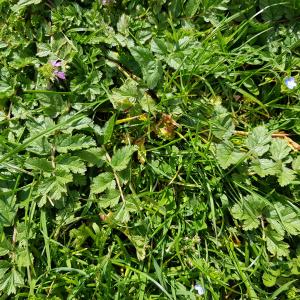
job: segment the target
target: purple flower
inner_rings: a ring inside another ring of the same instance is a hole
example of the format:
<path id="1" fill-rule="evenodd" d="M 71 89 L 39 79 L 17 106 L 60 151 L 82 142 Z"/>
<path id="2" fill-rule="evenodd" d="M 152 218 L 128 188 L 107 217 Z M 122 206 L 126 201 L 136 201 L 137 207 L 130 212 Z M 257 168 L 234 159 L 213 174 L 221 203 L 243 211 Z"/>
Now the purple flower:
<path id="1" fill-rule="evenodd" d="M 55 60 L 57 61 L 51 61 L 51 65 L 56 68 L 57 67 L 63 66 L 62 65 L 61 61 Z"/>
<path id="2" fill-rule="evenodd" d="M 288 89 L 294 89 L 297 85 L 297 84 L 294 77 L 290 77 L 286 78 L 284 82 Z"/>
<path id="3" fill-rule="evenodd" d="M 52 69 L 54 71 L 52 71 L 56 78 L 64 80 L 66 79 L 65 71 L 64 73 L 61 69 L 61 68 L 63 64 L 62 61 L 58 60 L 54 60 L 56 61 L 51 61 Z"/>
<path id="4" fill-rule="evenodd" d="M 55 70 L 53 73 L 59 78 L 63 80 L 67 79 L 66 78 L 65 75 L 66 74 L 62 71 Z"/>
<path id="5" fill-rule="evenodd" d="M 102 0 L 102 5 L 108 5 L 112 2 L 114 1 L 110 0 Z"/>

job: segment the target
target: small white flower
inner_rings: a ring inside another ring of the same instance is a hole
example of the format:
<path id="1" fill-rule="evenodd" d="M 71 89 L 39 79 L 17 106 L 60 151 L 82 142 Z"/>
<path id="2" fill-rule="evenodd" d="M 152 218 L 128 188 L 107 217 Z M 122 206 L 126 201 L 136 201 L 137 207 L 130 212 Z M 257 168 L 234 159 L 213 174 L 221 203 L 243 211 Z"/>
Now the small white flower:
<path id="1" fill-rule="evenodd" d="M 297 85 L 297 84 L 294 77 L 288 77 L 290 78 L 286 78 L 285 81 L 285 85 L 286 85 L 288 89 L 294 89 Z"/>
<path id="2" fill-rule="evenodd" d="M 198 283 L 194 285 L 194 289 L 197 290 L 198 294 L 200 295 L 204 295 L 205 291 L 204 287 L 203 287 Z"/>

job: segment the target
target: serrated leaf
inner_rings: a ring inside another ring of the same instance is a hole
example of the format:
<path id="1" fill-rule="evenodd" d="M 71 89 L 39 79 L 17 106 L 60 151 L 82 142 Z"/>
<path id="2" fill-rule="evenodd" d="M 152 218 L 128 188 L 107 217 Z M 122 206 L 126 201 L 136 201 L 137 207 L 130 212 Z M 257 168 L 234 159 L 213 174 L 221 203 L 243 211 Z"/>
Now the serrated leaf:
<path id="1" fill-rule="evenodd" d="M 119 201 L 120 197 L 120 192 L 117 190 L 113 189 L 109 189 L 107 193 L 100 197 L 98 203 L 99 207 L 104 208 L 111 207 L 111 208 L 117 205 Z"/>
<path id="2" fill-rule="evenodd" d="M 269 149 L 269 143 L 271 140 L 271 136 L 267 129 L 263 126 L 259 126 L 255 128 L 251 132 L 246 139 L 245 143 L 248 148 L 253 154 L 257 156 L 261 156 L 266 153 Z"/>
<path id="3" fill-rule="evenodd" d="M 130 160 L 132 155 L 137 149 L 137 147 L 128 145 L 129 146 L 125 146 L 122 148 L 117 150 L 112 157 L 111 161 L 111 165 L 115 171 L 121 171 L 127 168 L 127 166 Z"/>
<path id="4" fill-rule="evenodd" d="M 292 165 L 293 170 L 299 172 L 300 170 L 300 156 L 299 156 L 293 160 Z"/>
<path id="5" fill-rule="evenodd" d="M 9 253 L 9 252 L 13 250 L 13 246 L 9 240 L 8 241 L 6 237 L 1 237 L 0 244 L 0 256 L 4 256 Z M 4 270 L 9 268 L 4 266 L 6 266 L 5 261 L 0 261 L 0 278 L 5 274 L 2 272 L 7 272 Z"/>
<path id="6" fill-rule="evenodd" d="M 17 207 L 15 203 L 15 200 L 11 197 L 1 197 L 0 200 L 0 220 L 1 228 L 2 226 L 7 227 L 12 225 L 17 212 Z"/>
<path id="7" fill-rule="evenodd" d="M 25 167 L 28 169 L 40 171 L 49 172 L 53 171 L 53 168 L 51 162 L 44 158 L 28 158 L 25 163 Z"/>
<path id="8" fill-rule="evenodd" d="M 124 204 L 120 205 L 118 210 L 113 214 L 114 222 L 122 224 L 129 222 L 130 218 L 130 213 Z"/>
<path id="9" fill-rule="evenodd" d="M 143 261 L 145 259 L 146 255 L 146 250 L 148 243 L 147 239 L 145 237 L 138 235 L 128 235 L 128 237 L 134 246 L 136 250 L 137 257 L 139 261 Z"/>
<path id="10" fill-rule="evenodd" d="M 112 136 L 114 128 L 115 122 L 115 115 L 112 115 L 109 120 L 105 123 L 105 125 L 103 129 L 103 144 L 107 144 L 110 140 Z"/>
<path id="11" fill-rule="evenodd" d="M 1 81 L 0 82 L 0 100 L 9 98 L 10 97 L 14 94 L 14 90 L 8 83 Z"/>
<path id="12" fill-rule="evenodd" d="M 289 245 L 283 241 L 283 236 L 276 231 L 272 230 L 269 226 L 265 229 L 265 234 L 267 247 L 268 251 L 273 255 L 278 257 L 287 256 L 289 255 Z"/>
<path id="13" fill-rule="evenodd" d="M 260 219 L 262 216 L 263 209 L 264 209 L 266 205 L 262 199 L 254 195 L 249 195 L 245 197 L 243 201 L 234 205 L 231 210 L 231 213 L 235 219 L 239 220 L 243 222 L 243 229 L 246 230 L 251 230 L 257 228 L 260 224 Z"/>
<path id="14" fill-rule="evenodd" d="M 232 118 L 231 114 L 222 106 L 221 105 L 217 105 L 214 110 L 214 114 L 212 118 L 212 132 L 217 138 L 221 139 L 226 140 L 232 135 L 235 128 Z"/>
<path id="15" fill-rule="evenodd" d="M 56 157 L 56 169 L 79 174 L 83 174 L 86 172 L 86 168 L 84 162 L 82 162 L 80 158 L 75 156 L 71 156 L 70 154 L 64 154 Z"/>
<path id="16" fill-rule="evenodd" d="M 128 78 L 120 88 L 116 88 L 112 90 L 112 93 L 109 98 L 115 109 L 124 110 L 126 110 L 130 108 L 136 104 L 137 100 L 141 98 L 143 94 L 142 93 L 138 86 L 137 82 L 134 81 Z"/>
<path id="17" fill-rule="evenodd" d="M 156 110 L 156 104 L 154 100 L 151 96 L 146 93 L 145 92 L 143 96 L 139 101 L 141 108 L 146 112 L 148 112 L 154 114 Z"/>
<path id="18" fill-rule="evenodd" d="M 240 152 L 234 150 L 234 145 L 229 141 L 225 142 L 216 146 L 216 156 L 217 160 L 222 168 L 225 169 L 229 167 L 230 165 L 238 163 L 245 155 L 244 153 Z"/>
<path id="19" fill-rule="evenodd" d="M 100 167 L 103 163 L 105 160 L 105 150 L 101 148 L 90 148 L 87 150 L 83 150 L 76 152 L 76 155 L 80 157 L 83 161 L 85 161 L 89 163 L 89 165 L 94 166 Z"/>
<path id="20" fill-rule="evenodd" d="M 154 37 L 151 41 L 151 49 L 154 53 L 161 54 L 159 55 L 163 56 L 167 55 L 169 51 L 168 48 L 168 47 L 165 41 L 161 39 L 155 38 Z"/>
<path id="21" fill-rule="evenodd" d="M 32 136 L 34 136 L 40 133 L 40 132 L 44 132 L 49 129 L 53 128 L 56 124 L 55 123 L 50 117 L 46 117 L 42 115 L 41 115 L 33 120 L 32 119 L 26 122 L 26 125 Z M 45 133 L 45 137 L 46 136 L 54 134 L 54 132 L 50 132 L 52 133 Z"/>
<path id="22" fill-rule="evenodd" d="M 55 141 L 56 145 L 56 148 L 57 152 L 64 153 L 68 153 L 66 152 L 71 151 L 89 148 L 95 146 L 96 146 L 96 144 L 92 137 L 84 135 L 85 134 L 76 134 L 71 136 L 68 134 L 62 134 L 58 136 L 57 136 Z"/>
<path id="23" fill-rule="evenodd" d="M 262 279 L 263 279 L 263 284 L 267 287 L 271 287 L 275 285 L 276 283 L 277 277 L 272 274 L 268 273 L 269 272 L 264 272 Z"/>
<path id="24" fill-rule="evenodd" d="M 67 184 L 71 182 L 73 178 L 71 174 L 64 171 L 55 171 L 55 175 L 48 178 L 44 178 L 38 188 L 38 195 L 41 196 L 41 201 L 40 199 L 39 205 L 40 207 L 46 204 L 47 200 L 49 200 L 53 205 L 55 201 L 62 199 L 60 198 L 67 193 Z"/>
<path id="25" fill-rule="evenodd" d="M 17 288 L 23 285 L 24 285 L 24 283 L 23 276 L 14 268 L 12 268 L 10 272 L 6 273 L 0 280 L 0 288 L 1 292 L 3 290 L 8 294 L 6 295 L 16 294 Z"/>
<path id="26" fill-rule="evenodd" d="M 285 186 L 291 183 L 296 177 L 295 173 L 292 169 L 286 168 L 288 167 L 283 166 L 281 172 L 277 175 L 278 177 L 278 181 L 280 185 L 281 186 Z"/>
<path id="27" fill-rule="evenodd" d="M 273 139 L 270 147 L 271 157 L 276 161 L 284 159 L 290 153 L 291 149 L 286 141 L 282 139 Z"/>
<path id="28" fill-rule="evenodd" d="M 278 232 L 279 234 L 284 235 L 286 231 L 289 235 L 299 235 L 300 233 L 300 215 L 299 215 L 289 206 L 281 204 L 283 203 L 277 202 L 269 212 L 268 215 L 267 220 L 272 228 Z"/>
<path id="29" fill-rule="evenodd" d="M 26 149 L 27 150 L 30 152 L 40 155 L 46 155 L 50 153 L 51 151 L 51 145 L 48 141 L 46 136 L 43 137 L 39 139 L 34 140 Z"/>
<path id="30" fill-rule="evenodd" d="M 19 2 L 11 7 L 12 11 L 16 12 L 30 5 L 34 5 L 38 4 L 42 2 L 42 0 L 19 0 Z"/>
<path id="31" fill-rule="evenodd" d="M 105 190 L 114 186 L 115 185 L 114 176 L 112 173 L 108 172 L 103 172 L 105 173 L 102 173 L 93 179 L 93 183 L 91 185 L 91 192 L 92 194 L 96 194 L 104 192 Z"/>
<path id="32" fill-rule="evenodd" d="M 143 47 L 137 46 L 135 47 L 130 48 L 130 51 L 132 55 L 138 63 L 140 66 L 143 74 L 143 78 L 149 88 L 152 89 L 156 87 L 162 76 L 163 72 L 162 66 L 160 61 L 156 60 L 155 58 L 149 49 Z"/>
<path id="33" fill-rule="evenodd" d="M 201 3 L 201 0 L 189 0 L 186 2 L 185 9 L 185 15 L 191 17 L 195 15 Z"/>
<path id="34" fill-rule="evenodd" d="M 269 159 L 255 159 L 254 161 L 253 159 L 250 169 L 253 173 L 254 172 L 259 175 L 259 176 L 264 177 L 268 175 L 276 175 L 277 171 L 278 173 L 278 168 L 277 164 L 273 161 Z"/>

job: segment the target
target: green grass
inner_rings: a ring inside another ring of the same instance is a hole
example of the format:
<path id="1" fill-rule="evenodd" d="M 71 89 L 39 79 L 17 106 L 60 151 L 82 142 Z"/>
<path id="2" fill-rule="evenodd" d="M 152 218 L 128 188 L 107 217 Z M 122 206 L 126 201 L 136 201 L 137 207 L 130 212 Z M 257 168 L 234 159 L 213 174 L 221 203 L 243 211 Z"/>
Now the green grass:
<path id="1" fill-rule="evenodd" d="M 7 299 L 217 299 L 299 299 L 300 250 L 299 246 L 300 226 L 300 171 L 299 72 L 300 58 L 299 27 L 300 7 L 298 1 L 179 0 L 81 1 L 23 1 L 1 0 L 0 8 L 0 299 Z M 293 77 L 297 85 L 290 90 L 284 79 Z M 198 292 L 201 286 L 204 292 L 201 296 Z"/>

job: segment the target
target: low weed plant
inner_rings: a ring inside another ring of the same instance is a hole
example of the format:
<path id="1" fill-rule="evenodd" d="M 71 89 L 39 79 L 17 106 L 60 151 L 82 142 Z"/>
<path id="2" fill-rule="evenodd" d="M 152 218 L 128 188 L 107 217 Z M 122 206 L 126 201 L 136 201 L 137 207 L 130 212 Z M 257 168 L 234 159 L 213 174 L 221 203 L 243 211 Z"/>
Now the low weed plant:
<path id="1" fill-rule="evenodd" d="M 215 299 L 248 299 L 253 300 L 300 299 L 300 76 L 300 2 L 296 0 L 79 0 L 0 0 L 0 299 L 120 299 Z"/>

